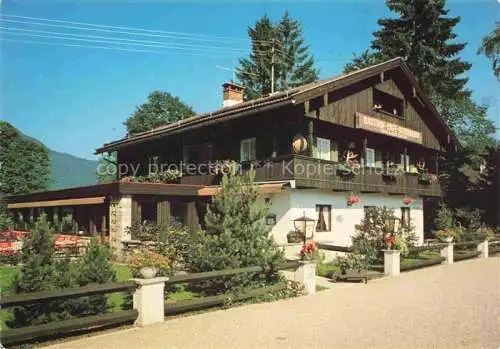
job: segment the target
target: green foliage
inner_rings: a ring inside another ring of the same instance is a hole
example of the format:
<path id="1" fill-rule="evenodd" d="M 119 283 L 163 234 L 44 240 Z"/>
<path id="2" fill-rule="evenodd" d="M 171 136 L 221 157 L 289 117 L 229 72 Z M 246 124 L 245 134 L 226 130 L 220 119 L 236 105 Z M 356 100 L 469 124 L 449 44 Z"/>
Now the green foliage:
<path id="1" fill-rule="evenodd" d="M 497 22 L 494 30 L 490 34 L 483 38 L 481 46 L 479 50 L 478 49 L 478 54 L 483 54 L 491 60 L 493 71 L 498 80 L 500 77 L 500 22 Z"/>
<path id="2" fill-rule="evenodd" d="M 14 229 L 15 225 L 14 221 L 11 214 L 7 211 L 3 211 L 3 213 L 1 207 L 0 209 L 0 232 Z"/>
<path id="3" fill-rule="evenodd" d="M 466 162 L 477 168 L 481 158 L 487 153 L 487 149 L 493 145 L 492 133 L 495 132 L 494 125 L 487 117 L 487 107 L 474 103 L 465 87 L 467 79 L 464 75 L 470 68 L 470 64 L 461 60 L 458 56 L 466 45 L 456 41 L 457 35 L 453 32 L 454 28 L 460 21 L 460 17 L 447 17 L 448 11 L 444 0 L 430 1 L 397 0 L 385 2 L 396 17 L 379 19 L 378 23 L 382 28 L 374 33 L 371 50 L 366 50 L 359 56 L 355 56 L 352 62 L 345 65 L 345 72 L 356 70 L 399 56 L 404 59 L 419 82 L 421 87 L 427 92 L 443 119 L 454 132 L 463 147 L 460 151 L 466 158 Z M 485 49 L 498 59 L 498 55 L 494 55 L 495 47 L 498 51 L 498 24 L 497 30 L 485 40 Z M 449 183 L 450 192 L 455 189 L 462 190 L 457 196 L 463 196 L 463 190 L 468 187 L 468 183 Z M 455 166 L 457 171 L 448 177 L 453 181 L 463 178 L 464 168 Z M 449 166 L 442 166 L 449 171 Z"/>
<path id="4" fill-rule="evenodd" d="M 319 276 L 324 277 L 331 278 L 332 276 L 335 272 L 339 271 L 339 267 L 335 263 L 331 263 L 319 262 L 321 263 L 316 263 L 316 274 Z"/>
<path id="5" fill-rule="evenodd" d="M 143 242 L 153 242 L 149 247 L 167 258 L 172 268 L 182 268 L 190 256 L 193 241 L 193 237 L 188 228 L 173 218 L 171 218 L 160 224 L 146 221 L 133 223 L 129 229 L 132 239 L 140 240 Z"/>
<path id="6" fill-rule="evenodd" d="M 314 59 L 303 39 L 301 26 L 299 21 L 292 19 L 286 11 L 279 23 L 272 23 L 268 16 L 264 16 L 256 22 L 254 26 L 248 29 L 248 34 L 252 42 L 252 50 L 248 58 L 240 58 L 240 66 L 237 71 L 237 78 L 245 88 L 245 99 L 254 99 L 271 93 L 271 67 L 274 61 L 275 82 L 274 91 L 284 90 L 318 80 L 318 72 L 314 67 Z"/>
<path id="7" fill-rule="evenodd" d="M 110 254 L 109 249 L 106 245 L 98 244 L 94 239 L 82 259 L 77 263 L 76 274 L 76 284 L 79 286 L 85 286 L 91 284 L 101 284 L 116 281 L 116 276 L 110 261 Z M 81 297 L 78 303 L 78 315 L 93 315 L 105 313 L 107 309 L 107 299 L 106 295 L 95 295 L 97 296 Z"/>
<path id="8" fill-rule="evenodd" d="M 81 261 L 75 265 L 70 262 L 69 257 L 58 261 L 54 257 L 54 246 L 53 231 L 44 213 L 36 222 L 30 236 L 25 242 L 21 254 L 20 272 L 13 282 L 13 292 L 18 293 L 25 293 L 45 291 L 51 291 L 99 283 L 105 283 L 115 280 L 115 275 L 109 262 L 109 252 L 106 247 L 93 242 Z M 69 319 L 76 316 L 104 313 L 107 309 L 107 298 L 103 296 L 90 296 L 72 300 L 43 302 L 14 308 L 13 319 L 7 324 L 11 327 L 21 327 Z"/>
<path id="9" fill-rule="evenodd" d="M 55 290 L 59 288 L 69 287 L 73 286 L 71 274 L 68 261 L 56 261 L 53 259 L 54 249 L 54 242 L 51 229 L 45 215 L 42 215 L 36 223 L 31 235 L 31 239 L 26 240 L 22 250 L 21 261 L 22 263 L 20 273 L 14 281 L 13 286 L 15 293 L 23 293 Z M 12 327 L 20 327 L 60 320 L 71 318 L 71 304 L 67 301 L 53 301 L 14 308 L 14 319 L 8 325 Z"/>
<path id="10" fill-rule="evenodd" d="M 188 262 L 188 266 L 191 272 L 200 272 L 256 266 L 261 266 L 267 269 L 265 273 L 250 273 L 220 280 L 215 280 L 207 283 L 207 293 L 224 293 L 228 290 L 232 290 L 273 283 L 279 280 L 279 274 L 277 269 L 284 261 L 283 254 L 275 244 L 265 224 L 268 207 L 264 202 L 259 189 L 254 183 L 255 172 L 251 170 L 247 175 L 237 175 L 234 170 L 231 174 L 223 176 L 221 189 L 213 198 L 205 217 L 206 231 L 199 232 L 195 239 L 193 253 Z"/>
<path id="11" fill-rule="evenodd" d="M 98 183 L 107 183 L 112 182 L 117 179 L 117 152 L 111 152 L 113 153 L 104 154 L 99 158 L 99 163 L 96 170 L 96 176 Z"/>
<path id="12" fill-rule="evenodd" d="M 385 207 L 370 207 L 365 210 L 365 216 L 359 225 L 356 225 L 356 232 L 352 239 L 354 252 L 353 256 L 354 260 L 350 261 L 358 268 L 365 269 L 370 265 L 378 261 L 382 256 L 380 251 L 387 248 L 385 237 L 390 233 L 394 238 L 394 249 L 401 250 L 403 254 L 407 253 L 409 247 L 413 245 L 416 239 L 413 226 L 409 226 L 405 228 L 400 229 L 396 232 L 390 232 L 386 224 L 389 219 L 394 216 L 393 210 Z"/>
<path id="13" fill-rule="evenodd" d="M 145 103 L 137 107 L 136 110 L 124 123 L 129 134 L 135 134 L 141 132 L 148 131 L 160 126 L 184 119 L 196 115 L 192 108 L 183 102 L 177 97 L 171 95 L 170 93 L 161 91 L 155 91 L 148 95 L 148 101 Z"/>
<path id="14" fill-rule="evenodd" d="M 443 230 L 448 228 L 452 228 L 455 226 L 455 222 L 453 210 L 448 207 L 444 202 L 441 202 L 437 211 L 437 214 L 434 223 L 437 229 L 439 230 Z"/>
<path id="15" fill-rule="evenodd" d="M 21 194 L 46 189 L 50 181 L 50 162 L 48 150 L 40 143 L 23 135 L 11 125 L 4 121 L 0 121 L 0 193 L 5 194 Z"/>

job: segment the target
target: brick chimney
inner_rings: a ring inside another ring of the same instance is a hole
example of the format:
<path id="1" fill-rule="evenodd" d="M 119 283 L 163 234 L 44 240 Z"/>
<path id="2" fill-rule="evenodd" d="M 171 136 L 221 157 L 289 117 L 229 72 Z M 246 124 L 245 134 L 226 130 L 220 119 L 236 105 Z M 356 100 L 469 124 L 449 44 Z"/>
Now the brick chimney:
<path id="1" fill-rule="evenodd" d="M 244 88 L 241 86 L 231 82 L 227 82 L 222 85 L 223 87 L 223 106 L 226 107 L 241 103 L 243 102 L 243 92 Z"/>

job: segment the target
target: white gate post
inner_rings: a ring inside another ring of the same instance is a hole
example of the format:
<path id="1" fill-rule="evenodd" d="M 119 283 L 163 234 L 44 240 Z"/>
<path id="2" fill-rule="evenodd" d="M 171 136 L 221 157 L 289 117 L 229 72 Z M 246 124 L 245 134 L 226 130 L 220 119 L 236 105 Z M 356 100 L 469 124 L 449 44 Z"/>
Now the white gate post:
<path id="1" fill-rule="evenodd" d="M 447 243 L 447 245 L 442 248 L 440 252 L 441 257 L 443 257 L 446 259 L 441 263 L 444 264 L 453 264 L 454 262 L 454 244 L 452 243 Z"/>
<path id="2" fill-rule="evenodd" d="M 400 274 L 400 251 L 398 250 L 383 250 L 384 254 L 384 274 L 388 276 L 396 276 Z"/>
<path id="3" fill-rule="evenodd" d="M 303 284 L 306 290 L 307 294 L 312 295 L 310 294 L 315 294 L 316 290 L 316 263 L 309 261 L 299 261 L 299 266 L 296 270 L 294 274 L 294 280 Z"/>
<path id="4" fill-rule="evenodd" d="M 488 258 L 489 256 L 489 247 L 488 240 L 485 240 L 483 241 L 477 245 L 477 252 L 478 250 L 481 254 L 480 253 L 480 258 Z"/>
<path id="5" fill-rule="evenodd" d="M 165 321 L 164 320 L 164 292 L 165 282 L 169 279 L 166 277 L 158 277 L 150 279 L 132 279 L 138 286 L 133 296 L 133 308 L 138 311 L 138 316 L 135 324 L 141 327 Z"/>

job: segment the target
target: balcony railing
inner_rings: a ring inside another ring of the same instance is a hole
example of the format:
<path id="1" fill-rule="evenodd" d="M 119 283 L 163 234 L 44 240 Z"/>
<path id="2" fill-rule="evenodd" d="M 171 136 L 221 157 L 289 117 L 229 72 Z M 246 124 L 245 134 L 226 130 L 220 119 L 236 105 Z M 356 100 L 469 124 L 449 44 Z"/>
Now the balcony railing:
<path id="1" fill-rule="evenodd" d="M 419 183 L 418 174 L 408 173 L 397 173 L 393 176 L 387 176 L 382 169 L 370 168 L 360 168 L 355 174 L 345 175 L 338 170 L 340 163 L 308 157 L 301 155 L 288 155 L 274 158 L 254 164 L 255 172 L 255 181 L 260 182 L 287 180 L 295 180 L 296 187 L 319 188 L 340 191 L 367 192 L 390 194 L 401 194 L 431 196 L 441 196 L 441 185 L 436 181 L 426 184 Z M 181 184 L 215 185 L 220 184 L 221 174 L 202 174 L 200 175 L 184 176 L 181 180 Z M 243 173 L 251 166 L 242 166 Z"/>

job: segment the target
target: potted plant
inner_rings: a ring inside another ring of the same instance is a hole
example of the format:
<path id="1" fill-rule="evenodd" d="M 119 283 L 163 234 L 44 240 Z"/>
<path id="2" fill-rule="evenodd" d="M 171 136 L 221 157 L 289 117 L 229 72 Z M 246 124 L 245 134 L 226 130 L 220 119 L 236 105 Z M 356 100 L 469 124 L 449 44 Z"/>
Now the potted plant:
<path id="1" fill-rule="evenodd" d="M 311 243 L 304 243 L 299 253 L 299 255 L 302 261 L 310 261 L 308 262 L 315 260 L 318 256 L 318 250 L 316 245 L 314 241 L 309 242 Z"/>
<path id="2" fill-rule="evenodd" d="M 182 177 L 182 172 L 178 170 L 174 169 L 171 169 L 160 172 L 158 175 L 160 182 L 165 183 L 175 183 L 179 181 Z"/>
<path id="3" fill-rule="evenodd" d="M 348 177 L 353 176 L 354 174 L 352 166 L 345 162 L 344 162 L 336 165 L 336 172 L 339 176 Z"/>
<path id="4" fill-rule="evenodd" d="M 435 232 L 435 236 L 440 240 L 444 242 L 451 243 L 455 237 L 456 237 L 457 233 L 456 229 L 452 228 L 444 228 L 446 229 L 442 229 Z"/>
<path id="5" fill-rule="evenodd" d="M 158 253 L 143 247 L 134 251 L 131 258 L 130 263 L 133 269 L 139 272 L 141 276 L 145 279 L 150 279 L 155 277 L 159 270 L 164 269 L 168 269 L 170 265 L 168 259 L 164 256 Z"/>

